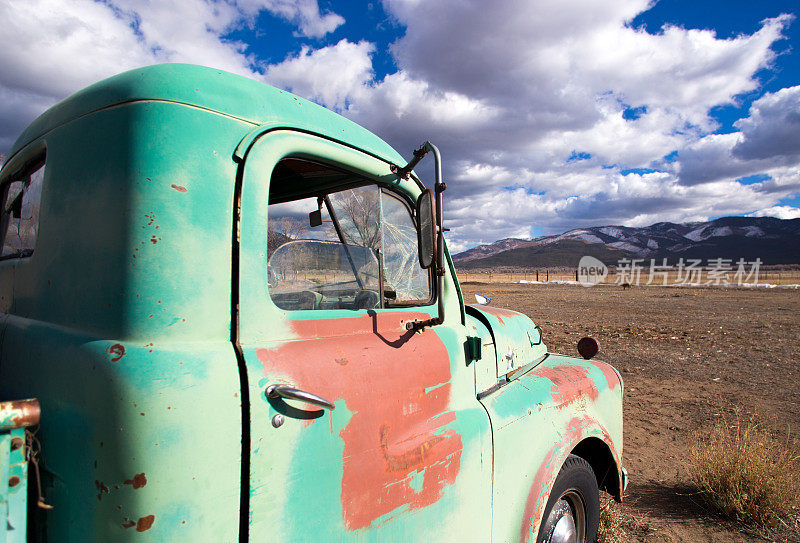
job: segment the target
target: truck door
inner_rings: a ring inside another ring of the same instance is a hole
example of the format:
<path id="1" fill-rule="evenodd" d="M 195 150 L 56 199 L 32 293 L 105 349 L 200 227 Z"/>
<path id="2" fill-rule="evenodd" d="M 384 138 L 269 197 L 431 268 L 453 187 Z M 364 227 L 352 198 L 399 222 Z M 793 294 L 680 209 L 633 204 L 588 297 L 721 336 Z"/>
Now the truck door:
<path id="1" fill-rule="evenodd" d="M 388 163 L 321 137 L 280 129 L 259 137 L 247 153 L 241 179 L 239 246 L 238 340 L 246 372 L 250 424 L 249 541 L 262 541 L 267 537 L 287 541 L 323 540 L 429 541 L 489 540 L 491 532 L 491 436 L 487 414 L 476 399 L 473 368 L 465 362 L 466 331 L 457 309 L 448 313 L 444 324 L 418 332 L 406 330 L 406 322 L 428 318 L 437 310 L 433 276 L 419 267 L 410 193 L 419 189 L 391 174 Z M 443 295 L 455 297 L 452 281 Z"/>

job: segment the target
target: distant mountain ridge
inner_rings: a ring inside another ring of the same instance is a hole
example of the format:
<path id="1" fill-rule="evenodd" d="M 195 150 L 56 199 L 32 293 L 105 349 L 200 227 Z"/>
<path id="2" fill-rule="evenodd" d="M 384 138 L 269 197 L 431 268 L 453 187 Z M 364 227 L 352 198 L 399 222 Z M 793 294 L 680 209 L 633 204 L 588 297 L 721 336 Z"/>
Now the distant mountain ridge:
<path id="1" fill-rule="evenodd" d="M 576 266 L 581 256 L 592 255 L 610 265 L 622 258 L 666 259 L 673 264 L 680 258 L 705 260 L 717 258 L 754 260 L 759 257 L 764 264 L 800 264 L 800 219 L 779 219 L 771 217 L 724 217 L 708 222 L 677 223 L 661 222 L 645 227 L 605 226 L 574 229 L 562 234 L 531 239 L 508 238 L 472 248 L 453 256 L 454 263 L 461 268 L 564 266 Z"/>

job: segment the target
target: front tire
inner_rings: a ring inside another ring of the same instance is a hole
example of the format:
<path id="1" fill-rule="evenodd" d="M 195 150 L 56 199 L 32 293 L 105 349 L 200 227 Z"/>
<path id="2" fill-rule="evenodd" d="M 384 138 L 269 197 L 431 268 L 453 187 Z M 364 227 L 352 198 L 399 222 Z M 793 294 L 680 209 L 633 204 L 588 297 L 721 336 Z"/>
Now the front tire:
<path id="1" fill-rule="evenodd" d="M 558 474 L 550 494 L 536 543 L 595 543 L 599 520 L 599 491 L 595 474 L 586 460 L 574 455 L 569 455 Z"/>

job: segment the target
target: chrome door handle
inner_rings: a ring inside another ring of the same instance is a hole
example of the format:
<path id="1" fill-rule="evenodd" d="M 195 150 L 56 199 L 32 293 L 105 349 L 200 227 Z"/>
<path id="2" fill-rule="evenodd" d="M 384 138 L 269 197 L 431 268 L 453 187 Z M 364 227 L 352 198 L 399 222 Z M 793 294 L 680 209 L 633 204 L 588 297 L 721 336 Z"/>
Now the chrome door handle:
<path id="1" fill-rule="evenodd" d="M 314 394 L 293 388 L 287 385 L 269 385 L 266 390 L 266 396 L 273 399 L 278 398 L 283 398 L 302 401 L 308 403 L 332 410 L 335 408 L 333 403 L 321 397 Z"/>

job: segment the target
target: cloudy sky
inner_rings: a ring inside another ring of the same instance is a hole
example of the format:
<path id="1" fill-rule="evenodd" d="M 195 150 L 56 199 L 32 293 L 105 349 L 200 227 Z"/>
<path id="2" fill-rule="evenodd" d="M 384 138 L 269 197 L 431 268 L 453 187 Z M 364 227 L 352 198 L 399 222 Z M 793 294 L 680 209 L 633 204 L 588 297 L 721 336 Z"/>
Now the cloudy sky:
<path id="1" fill-rule="evenodd" d="M 228 70 L 293 91 L 368 127 L 409 158 L 413 149 L 428 138 L 442 150 L 447 183 L 446 206 L 451 252 L 503 238 L 559 233 L 575 227 L 612 224 L 639 226 L 661 221 L 681 222 L 744 214 L 800 217 L 800 51 L 800 7 L 795 0 L 481 0 L 388 0 L 358 3 L 305 0 L 0 0 L 0 154 L 5 153 L 21 130 L 47 107 L 88 84 L 128 69 L 159 62 L 191 62 Z"/>

